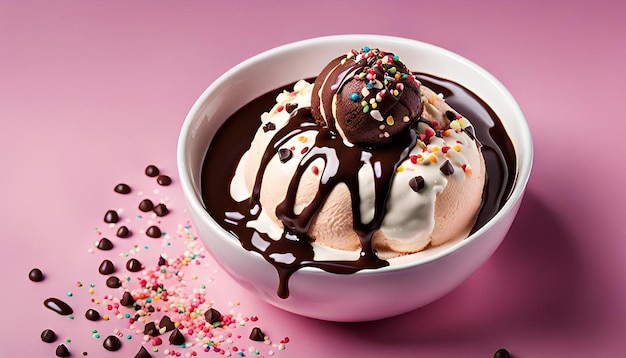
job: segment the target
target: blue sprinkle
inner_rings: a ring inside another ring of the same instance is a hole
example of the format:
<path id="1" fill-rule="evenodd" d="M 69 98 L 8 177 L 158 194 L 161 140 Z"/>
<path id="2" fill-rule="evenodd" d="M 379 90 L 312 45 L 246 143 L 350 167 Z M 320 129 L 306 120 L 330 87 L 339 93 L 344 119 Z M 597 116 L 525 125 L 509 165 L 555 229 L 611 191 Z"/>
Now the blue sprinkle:
<path id="1" fill-rule="evenodd" d="M 370 50 L 370 48 L 366 46 L 364 47 L 363 48 L 364 53 L 365 52 L 369 52 Z"/>
<path id="2" fill-rule="evenodd" d="M 351 92 L 350 98 L 353 102 L 357 102 L 359 99 L 359 94 L 355 92 L 353 92 L 352 94 Z"/>
<path id="3" fill-rule="evenodd" d="M 372 89 L 373 87 L 373 82 L 372 84 L 371 82 L 367 84 L 366 87 L 368 89 Z"/>

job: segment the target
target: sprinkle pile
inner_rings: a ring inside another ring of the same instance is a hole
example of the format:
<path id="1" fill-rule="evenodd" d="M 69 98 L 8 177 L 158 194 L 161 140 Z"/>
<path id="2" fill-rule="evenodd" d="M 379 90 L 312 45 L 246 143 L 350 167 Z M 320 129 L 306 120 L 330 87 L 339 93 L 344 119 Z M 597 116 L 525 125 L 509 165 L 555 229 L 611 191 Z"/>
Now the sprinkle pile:
<path id="1" fill-rule="evenodd" d="M 87 289 L 90 299 L 86 313 L 76 313 L 71 307 L 74 294 L 68 291 L 65 299 L 49 298 L 43 303 L 45 307 L 72 320 L 87 320 L 93 323 L 92 337 L 101 341 L 103 350 L 113 352 L 130 343 L 135 349 L 135 357 L 169 356 L 174 357 L 193 357 L 205 354 L 240 357 L 250 356 L 259 357 L 271 356 L 286 348 L 289 338 L 285 337 L 274 343 L 258 325 L 260 320 L 256 315 L 248 316 L 236 311 L 241 303 L 235 300 L 220 308 L 210 296 L 212 279 L 200 278 L 194 271 L 195 267 L 206 267 L 206 252 L 188 221 L 177 225 L 172 232 L 161 219 L 169 213 L 169 199 L 165 197 L 154 202 L 139 191 L 138 207 L 140 214 L 133 218 L 128 209 L 106 209 L 104 216 L 104 227 L 95 227 L 95 233 L 98 238 L 88 250 L 89 254 L 104 252 L 110 256 L 99 263 L 94 263 L 94 268 L 102 277 L 101 282 L 85 284 L 78 280 L 74 286 L 80 290 Z M 150 164 L 145 170 L 146 176 L 155 178 L 157 184 L 162 187 L 172 184 L 170 176 L 162 175 L 156 166 Z M 51 348 L 58 357 L 73 356 L 78 347 L 74 347 L 71 338 Z M 48 327 L 42 327 L 41 342 L 52 343 L 58 340 L 57 334 Z M 135 190 L 131 185 L 120 183 L 113 187 L 116 195 L 128 195 Z M 28 273 L 31 282 L 40 282 L 46 277 L 39 268 Z M 148 262 L 146 253 L 159 243 L 164 250 Z M 116 245 L 128 246 L 126 242 L 116 240 L 134 240 L 131 250 L 115 250 Z M 104 237 L 110 232 L 115 234 L 115 240 Z M 160 190 L 154 190 L 153 194 L 160 195 Z M 81 350 L 84 357 L 90 352 Z M 110 327 L 113 323 L 116 327 L 110 332 Z M 97 357 L 103 352 L 96 352 Z"/>

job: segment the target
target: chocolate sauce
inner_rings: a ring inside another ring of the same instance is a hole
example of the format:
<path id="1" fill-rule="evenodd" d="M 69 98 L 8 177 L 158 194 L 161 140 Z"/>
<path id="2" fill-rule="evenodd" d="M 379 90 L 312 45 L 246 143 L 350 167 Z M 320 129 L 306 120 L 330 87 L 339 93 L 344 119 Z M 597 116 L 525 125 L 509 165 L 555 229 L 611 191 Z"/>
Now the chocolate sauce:
<path id="1" fill-rule="evenodd" d="M 258 126 L 260 115 L 275 104 L 276 93 L 285 89 L 294 88 L 292 84 L 263 95 L 241 108 L 224 123 L 212 141 L 206 155 L 201 179 L 203 200 L 210 215 L 226 230 L 239 240 L 245 249 L 257 252 L 276 268 L 279 278 L 278 297 L 288 298 L 288 279 L 294 272 L 304 267 L 316 267 L 329 272 L 340 274 L 350 274 L 366 268 L 378 268 L 390 264 L 385 260 L 379 259 L 371 245 L 371 237 L 380 226 L 385 214 L 385 207 L 393 175 L 401 162 L 406 159 L 416 140 L 414 130 L 409 130 L 386 147 L 378 148 L 346 147 L 333 131 L 316 126 L 309 108 L 301 108 L 291 114 L 294 118 L 274 136 L 262 160 L 250 200 L 237 203 L 230 195 L 230 183 L 240 158 L 249 147 Z M 424 74 L 418 74 L 419 81 L 435 91 L 443 93 L 447 103 L 468 118 L 474 127 L 476 137 L 481 143 L 487 171 L 487 181 L 483 195 L 483 204 L 472 232 L 483 226 L 505 203 L 513 185 L 516 171 L 513 147 L 498 118 L 486 103 L 463 87 L 452 82 Z M 280 147 L 286 140 L 308 130 L 317 130 L 316 145 L 308 150 L 293 177 L 285 199 L 276 209 L 277 216 L 286 225 L 282 239 L 274 240 L 253 229 L 246 227 L 245 223 L 258 217 L 260 210 L 259 195 L 264 168 Z M 353 227 L 360 240 L 362 250 L 359 259 L 352 261 L 316 261 L 307 231 L 313 219 L 336 184 L 344 182 L 350 191 L 353 213 Z M 312 161 L 321 157 L 326 163 L 326 167 L 332 166 L 337 169 L 320 188 L 312 202 L 297 216 L 293 210 L 299 177 Z M 380 162 L 382 170 L 375 180 L 376 194 L 374 219 L 364 225 L 360 219 L 358 184 L 356 175 L 363 164 L 362 156 L 366 151 L 370 156 L 370 163 Z"/>

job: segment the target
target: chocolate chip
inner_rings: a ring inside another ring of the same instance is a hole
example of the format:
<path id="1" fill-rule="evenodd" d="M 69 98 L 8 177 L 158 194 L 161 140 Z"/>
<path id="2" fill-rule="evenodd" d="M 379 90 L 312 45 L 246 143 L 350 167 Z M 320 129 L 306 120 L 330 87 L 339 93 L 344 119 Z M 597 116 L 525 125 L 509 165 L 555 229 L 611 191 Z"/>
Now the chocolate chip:
<path id="1" fill-rule="evenodd" d="M 454 172 L 454 168 L 448 159 L 440 166 L 440 170 L 444 175 L 448 176 L 453 174 Z"/>
<path id="2" fill-rule="evenodd" d="M 222 318 L 222 317 L 221 313 L 217 310 L 213 308 L 210 308 L 210 309 L 206 311 L 204 316 L 206 321 L 212 325 L 216 323 L 221 322 Z"/>
<path id="3" fill-rule="evenodd" d="M 161 329 L 165 328 L 165 332 L 171 331 L 171 330 L 175 329 L 175 325 L 173 321 L 171 320 L 169 316 L 166 315 L 162 317 L 159 323 L 159 328 Z"/>
<path id="4" fill-rule="evenodd" d="M 254 341 L 256 341 L 263 342 L 265 339 L 265 335 L 259 327 L 254 327 L 251 332 L 249 338 Z"/>
<path id="5" fill-rule="evenodd" d="M 121 183 L 114 188 L 115 193 L 116 192 L 122 194 L 127 194 L 131 192 L 131 188 L 127 184 Z"/>
<path id="6" fill-rule="evenodd" d="M 159 227 L 153 225 L 153 226 L 148 227 L 148 228 L 146 231 L 146 235 L 153 238 L 160 238 L 162 235 L 162 233 Z"/>
<path id="7" fill-rule="evenodd" d="M 115 266 L 111 260 L 106 259 L 101 262 L 101 263 L 98 269 L 99 273 L 103 275 L 107 275 L 111 274 L 116 271 L 115 270 Z"/>
<path id="8" fill-rule="evenodd" d="M 41 334 L 41 339 L 43 342 L 50 343 L 54 342 L 57 338 L 57 336 L 55 332 L 53 330 L 49 329 L 45 329 Z"/>
<path id="9" fill-rule="evenodd" d="M 143 199 L 139 204 L 138 209 L 143 212 L 148 212 L 152 210 L 153 210 L 154 206 L 153 202 L 149 199 Z"/>
<path id="10" fill-rule="evenodd" d="M 34 282 L 39 282 L 43 280 L 44 278 L 44 276 L 41 270 L 37 268 L 33 268 L 29 273 L 29 279 Z"/>
<path id="11" fill-rule="evenodd" d="M 291 159 L 293 154 L 291 150 L 286 148 L 281 148 L 278 152 L 279 160 L 282 162 L 280 163 L 284 163 Z"/>
<path id="12" fill-rule="evenodd" d="M 287 103 L 285 106 L 285 111 L 286 109 L 287 113 L 292 113 L 298 106 L 297 104 L 293 103 Z"/>
<path id="13" fill-rule="evenodd" d="M 142 345 L 139 350 L 134 357 L 135 358 L 152 358 L 152 356 Z"/>
<path id="14" fill-rule="evenodd" d="M 166 175 L 159 175 L 157 178 L 157 182 L 159 185 L 166 186 L 170 185 L 172 181 L 170 177 Z"/>
<path id="15" fill-rule="evenodd" d="M 55 353 L 57 357 L 69 357 L 70 355 L 70 353 L 68 349 L 64 344 L 61 344 L 56 348 Z"/>
<path id="16" fill-rule="evenodd" d="M 110 288 L 117 288 L 121 287 L 122 283 L 120 279 L 119 278 L 115 276 L 110 276 L 106 281 L 106 286 Z"/>
<path id="17" fill-rule="evenodd" d="M 159 334 L 159 332 L 154 322 L 149 322 L 145 324 L 144 329 L 144 335 L 148 335 L 154 337 L 158 336 Z"/>
<path id="18" fill-rule="evenodd" d="M 107 238 L 103 238 L 98 242 L 97 247 L 98 249 L 106 251 L 111 250 L 113 247 L 113 243 Z"/>
<path id="19" fill-rule="evenodd" d="M 162 266 L 167 264 L 167 261 L 161 256 L 159 256 L 158 265 L 158 266 Z"/>
<path id="20" fill-rule="evenodd" d="M 121 342 L 118 337 L 113 335 L 109 335 L 103 342 L 103 346 L 106 350 L 111 351 L 116 351 L 120 349 L 121 347 Z"/>
<path id="21" fill-rule="evenodd" d="M 127 261 L 126 266 L 127 270 L 131 272 L 136 272 L 141 271 L 142 267 L 142 265 L 140 261 L 134 258 L 132 258 Z"/>
<path id="22" fill-rule="evenodd" d="M 120 301 L 120 304 L 123 306 L 127 307 L 134 306 L 132 305 L 136 302 L 130 293 L 131 292 L 125 291 Z"/>
<path id="23" fill-rule="evenodd" d="M 119 221 L 119 217 L 116 211 L 114 210 L 108 210 L 105 214 L 104 218 L 104 222 L 109 223 L 116 223 Z"/>
<path id="24" fill-rule="evenodd" d="M 169 342 L 174 345 L 181 345 L 186 342 L 183 334 L 180 330 L 176 328 L 172 332 L 169 337 Z"/>
<path id="25" fill-rule="evenodd" d="M 127 226 L 123 226 L 125 225 L 119 227 L 116 233 L 116 236 L 122 238 L 127 238 L 131 236 L 131 233 Z"/>
<path id="26" fill-rule="evenodd" d="M 415 192 L 418 192 L 425 188 L 425 181 L 423 177 L 421 176 L 417 176 L 409 180 L 409 185 L 411 189 Z"/>
<path id="27" fill-rule="evenodd" d="M 150 177 L 154 177 L 158 176 L 160 172 L 158 168 L 156 166 L 152 165 L 148 165 L 145 169 L 145 174 Z"/>
<path id="28" fill-rule="evenodd" d="M 154 207 L 153 211 L 157 216 L 162 217 L 166 215 L 169 211 L 166 205 L 162 203 L 160 203 Z"/>
<path id="29" fill-rule="evenodd" d="M 100 319 L 100 315 L 99 312 L 93 309 L 88 309 L 85 314 L 86 319 L 90 320 L 91 321 L 96 321 Z"/>
<path id="30" fill-rule="evenodd" d="M 275 130 L 276 128 L 275 124 L 271 122 L 268 122 L 262 127 L 264 132 L 269 132 L 267 131 Z"/>
<path id="31" fill-rule="evenodd" d="M 495 352 L 494 357 L 495 358 L 512 358 L 512 357 L 508 350 L 507 350 L 503 348 Z"/>
<path id="32" fill-rule="evenodd" d="M 73 310 L 68 304 L 61 300 L 56 298 L 49 298 L 44 301 L 44 306 L 61 315 L 65 316 L 69 315 L 73 313 Z"/>
<path id="33" fill-rule="evenodd" d="M 456 114 L 449 110 L 445 112 L 445 115 L 448 120 L 451 121 L 457 120 Z"/>

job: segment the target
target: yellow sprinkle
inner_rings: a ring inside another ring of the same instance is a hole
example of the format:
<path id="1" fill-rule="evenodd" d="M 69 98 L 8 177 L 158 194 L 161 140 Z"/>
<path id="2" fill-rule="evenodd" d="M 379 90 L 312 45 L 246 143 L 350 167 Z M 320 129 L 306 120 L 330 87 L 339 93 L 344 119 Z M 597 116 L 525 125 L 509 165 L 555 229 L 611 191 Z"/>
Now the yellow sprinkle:
<path id="1" fill-rule="evenodd" d="M 461 150 L 461 146 L 457 144 L 453 145 L 452 147 L 456 152 L 460 152 Z"/>
<path id="2" fill-rule="evenodd" d="M 398 90 L 393 89 L 395 90 L 393 90 L 393 95 L 396 96 L 400 95 L 399 94 Z"/>
<path id="3" fill-rule="evenodd" d="M 436 153 L 440 151 L 440 147 L 438 146 L 433 146 L 430 148 L 429 149 L 431 153 Z"/>
<path id="4" fill-rule="evenodd" d="M 464 117 L 461 117 L 458 121 L 461 127 L 461 128 L 465 128 L 469 126 L 470 124 L 468 120 Z"/>
<path id="5" fill-rule="evenodd" d="M 453 121 L 451 121 L 450 124 L 450 128 L 455 129 L 453 130 L 457 130 L 461 128 L 460 125 L 459 121 L 457 120 Z"/>
<path id="6" fill-rule="evenodd" d="M 405 168 L 403 167 L 405 166 L 401 165 L 397 168 L 397 172 L 403 172 Z"/>
<path id="7" fill-rule="evenodd" d="M 431 96 L 428 100 L 428 104 L 429 103 L 432 105 L 434 105 L 436 101 L 437 98 L 436 95 L 435 96 Z"/>
<path id="8" fill-rule="evenodd" d="M 375 102 L 371 104 L 372 109 L 376 109 L 377 107 L 377 103 L 374 101 Z"/>
<path id="9" fill-rule="evenodd" d="M 108 315 L 104 315 L 102 316 L 103 320 L 108 321 L 109 320 L 109 316 Z"/>
<path id="10" fill-rule="evenodd" d="M 192 279 L 196 280 L 197 279 L 197 275 L 195 273 L 193 276 L 192 274 Z"/>
<path id="11" fill-rule="evenodd" d="M 302 135 L 298 137 L 298 141 L 303 142 L 301 143 L 305 143 L 307 140 L 308 139 L 304 136 Z"/>
<path id="12" fill-rule="evenodd" d="M 423 141 L 419 140 L 417 142 L 418 147 L 422 149 L 426 147 L 426 145 Z M 419 158 L 419 155 L 418 156 Z"/>
<path id="13" fill-rule="evenodd" d="M 429 161 L 433 163 L 436 163 L 437 162 L 437 158 L 436 156 L 431 154 L 430 156 L 429 154 Z"/>
<path id="14" fill-rule="evenodd" d="M 386 123 L 389 125 L 393 125 L 395 123 L 393 118 L 392 116 L 388 116 L 386 119 Z"/>
<path id="15" fill-rule="evenodd" d="M 95 290 L 94 288 L 90 288 L 89 291 L 90 294 L 94 294 Z"/>

